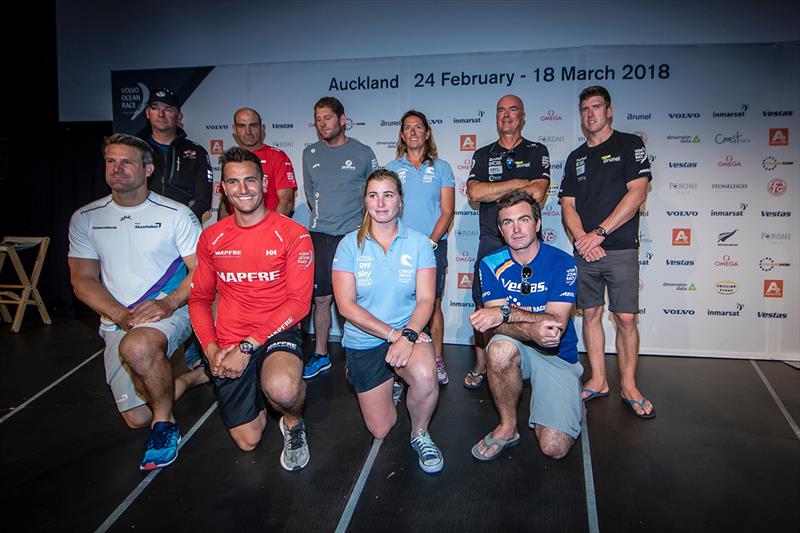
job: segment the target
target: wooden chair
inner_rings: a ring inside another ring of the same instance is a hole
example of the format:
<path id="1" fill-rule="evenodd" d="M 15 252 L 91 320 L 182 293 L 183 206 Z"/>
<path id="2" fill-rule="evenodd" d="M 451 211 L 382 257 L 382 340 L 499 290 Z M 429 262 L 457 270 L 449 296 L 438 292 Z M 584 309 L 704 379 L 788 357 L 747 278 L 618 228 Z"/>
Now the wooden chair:
<path id="1" fill-rule="evenodd" d="M 17 309 L 13 321 L 12 332 L 19 332 L 27 305 L 36 305 L 43 322 L 48 325 L 52 322 L 37 287 L 50 239 L 49 237 L 19 237 L 7 236 L 0 243 L 0 272 L 2 272 L 6 257 L 9 257 L 21 284 L 0 284 L 0 314 L 5 322 L 12 322 L 12 319 L 6 304 L 17 305 Z M 28 276 L 18 255 L 18 251 L 29 249 L 38 247 L 38 253 L 30 275 Z"/>

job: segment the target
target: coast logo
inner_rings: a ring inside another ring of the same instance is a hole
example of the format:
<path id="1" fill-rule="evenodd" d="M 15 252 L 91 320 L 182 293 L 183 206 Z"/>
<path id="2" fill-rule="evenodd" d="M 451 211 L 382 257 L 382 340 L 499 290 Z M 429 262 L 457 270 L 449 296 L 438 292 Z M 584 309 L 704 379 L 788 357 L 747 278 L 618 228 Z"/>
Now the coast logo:
<path id="1" fill-rule="evenodd" d="M 786 191 L 787 185 L 785 180 L 777 178 L 770 181 L 767 186 L 767 189 L 770 195 L 775 196 L 782 196 Z"/>
<path id="2" fill-rule="evenodd" d="M 542 238 L 543 242 L 547 243 L 551 243 L 557 239 L 558 235 L 557 231 L 553 228 L 542 228 Z"/>
<path id="3" fill-rule="evenodd" d="M 774 170 L 780 166 L 790 166 L 794 164 L 792 161 L 780 161 L 773 156 L 768 156 L 762 160 L 762 166 L 765 170 L 770 171 Z"/>
<path id="4" fill-rule="evenodd" d="M 459 140 L 460 151 L 475 151 L 477 144 L 477 134 L 465 134 L 460 136 L 460 142 Z"/>
<path id="5" fill-rule="evenodd" d="M 472 289 L 474 275 L 473 273 L 458 273 L 458 289 Z"/>
<path id="6" fill-rule="evenodd" d="M 540 121 L 546 122 L 561 121 L 563 116 L 557 114 L 554 110 L 550 109 L 545 115 L 540 116 Z"/>
<path id="7" fill-rule="evenodd" d="M 691 246 L 691 228 L 672 228 L 672 246 Z"/>
<path id="8" fill-rule="evenodd" d="M 642 120 L 650 120 L 651 118 L 651 113 L 641 114 L 628 113 L 626 116 L 627 121 Z"/>
<path id="9" fill-rule="evenodd" d="M 727 155 L 724 160 L 718 161 L 717 165 L 721 168 L 726 168 L 741 167 L 742 165 L 740 161 L 735 160 L 733 155 Z"/>
<path id="10" fill-rule="evenodd" d="M 763 289 L 763 296 L 766 298 L 783 298 L 783 280 L 768 279 L 764 280 Z"/>
<path id="11" fill-rule="evenodd" d="M 737 233 L 738 229 L 735 229 L 731 231 L 722 232 L 718 234 L 718 238 L 717 245 L 720 246 L 738 246 L 738 243 L 728 242 L 733 236 Z"/>
<path id="12" fill-rule="evenodd" d="M 769 128 L 769 146 L 789 146 L 789 128 Z"/>
<path id="13" fill-rule="evenodd" d="M 764 257 L 758 261 L 758 265 L 761 270 L 765 272 L 769 272 L 778 267 L 789 267 L 791 263 L 785 263 L 776 261 L 770 257 Z"/>
<path id="14" fill-rule="evenodd" d="M 723 255 L 722 259 L 714 262 L 714 267 L 737 267 L 739 263 L 736 260 L 732 259 L 730 255 Z"/>
<path id="15" fill-rule="evenodd" d="M 210 141 L 209 150 L 210 155 L 222 155 L 224 152 L 224 145 L 223 140 L 216 139 Z"/>
<path id="16" fill-rule="evenodd" d="M 749 143 L 752 141 L 750 139 L 745 137 L 738 131 L 732 134 L 718 133 L 714 137 L 716 144 L 738 144 Z"/>
<path id="17" fill-rule="evenodd" d="M 745 104 L 742 104 L 739 109 L 739 111 L 712 111 L 712 118 L 741 118 L 745 117 L 746 112 L 749 108 L 749 105 Z"/>
<path id="18" fill-rule="evenodd" d="M 714 287 L 715 291 L 719 294 L 724 295 L 729 295 L 733 294 L 737 292 L 739 287 L 737 282 L 732 280 L 723 280 L 717 282 Z"/>

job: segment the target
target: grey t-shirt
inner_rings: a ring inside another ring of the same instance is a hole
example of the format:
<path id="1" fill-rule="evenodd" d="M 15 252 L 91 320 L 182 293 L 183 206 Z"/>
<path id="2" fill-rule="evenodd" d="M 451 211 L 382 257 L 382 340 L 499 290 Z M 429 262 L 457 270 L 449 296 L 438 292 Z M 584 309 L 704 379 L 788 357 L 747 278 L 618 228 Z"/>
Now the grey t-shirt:
<path id="1" fill-rule="evenodd" d="M 379 166 L 373 149 L 349 137 L 343 146 L 329 147 L 320 141 L 305 148 L 302 156 L 304 190 L 310 209 L 309 230 L 332 235 L 344 235 L 358 228 L 363 221 L 363 208 L 362 199 L 364 186 L 367 176 Z"/>

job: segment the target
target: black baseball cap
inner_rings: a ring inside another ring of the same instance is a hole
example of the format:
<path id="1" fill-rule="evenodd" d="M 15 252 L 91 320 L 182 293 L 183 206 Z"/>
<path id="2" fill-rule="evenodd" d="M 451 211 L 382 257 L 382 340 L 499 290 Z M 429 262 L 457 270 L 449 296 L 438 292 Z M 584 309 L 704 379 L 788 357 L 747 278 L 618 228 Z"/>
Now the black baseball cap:
<path id="1" fill-rule="evenodd" d="M 155 102 L 162 102 L 168 105 L 180 108 L 180 102 L 176 94 L 171 90 L 167 88 L 158 88 L 151 91 L 148 102 L 149 105 Z"/>

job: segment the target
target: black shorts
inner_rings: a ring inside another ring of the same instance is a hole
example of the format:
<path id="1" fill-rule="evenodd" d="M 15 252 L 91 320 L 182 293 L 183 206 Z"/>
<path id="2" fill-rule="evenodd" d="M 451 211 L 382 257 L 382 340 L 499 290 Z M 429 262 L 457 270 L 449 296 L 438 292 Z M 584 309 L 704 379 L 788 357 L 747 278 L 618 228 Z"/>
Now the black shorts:
<path id="1" fill-rule="evenodd" d="M 305 360 L 301 345 L 302 339 L 302 334 L 299 327 L 295 327 L 289 330 L 276 334 L 271 337 L 253 353 L 242 375 L 236 379 L 211 377 L 218 397 L 219 407 L 225 427 L 229 429 L 245 424 L 255 419 L 266 406 L 266 400 L 261 387 L 260 376 L 264 360 L 271 354 L 278 351 L 291 353 L 299 358 L 304 364 Z"/>
<path id="2" fill-rule="evenodd" d="M 328 296 L 333 294 L 332 281 L 332 267 L 334 258 L 338 244 L 344 236 L 342 235 L 334 236 L 322 233 L 311 231 L 310 234 L 314 248 L 315 259 L 314 264 L 314 285 L 313 296 Z"/>
<path id="3" fill-rule="evenodd" d="M 442 297 L 445 285 L 448 264 L 447 253 L 447 239 L 443 239 L 439 241 L 438 246 L 434 252 L 436 263 L 436 282 L 435 297 L 440 298 Z"/>
<path id="4" fill-rule="evenodd" d="M 358 393 L 366 392 L 393 378 L 395 370 L 384 360 L 390 346 L 388 342 L 384 342 L 375 347 L 367 349 L 361 349 L 345 348 L 347 378 Z"/>
<path id="5" fill-rule="evenodd" d="M 502 241 L 491 238 L 482 238 L 479 242 L 478 252 L 474 267 L 474 273 L 472 287 L 472 296 L 476 309 L 483 307 L 482 293 L 480 283 L 480 264 L 483 258 L 493 253 L 499 249 L 504 245 Z"/>

